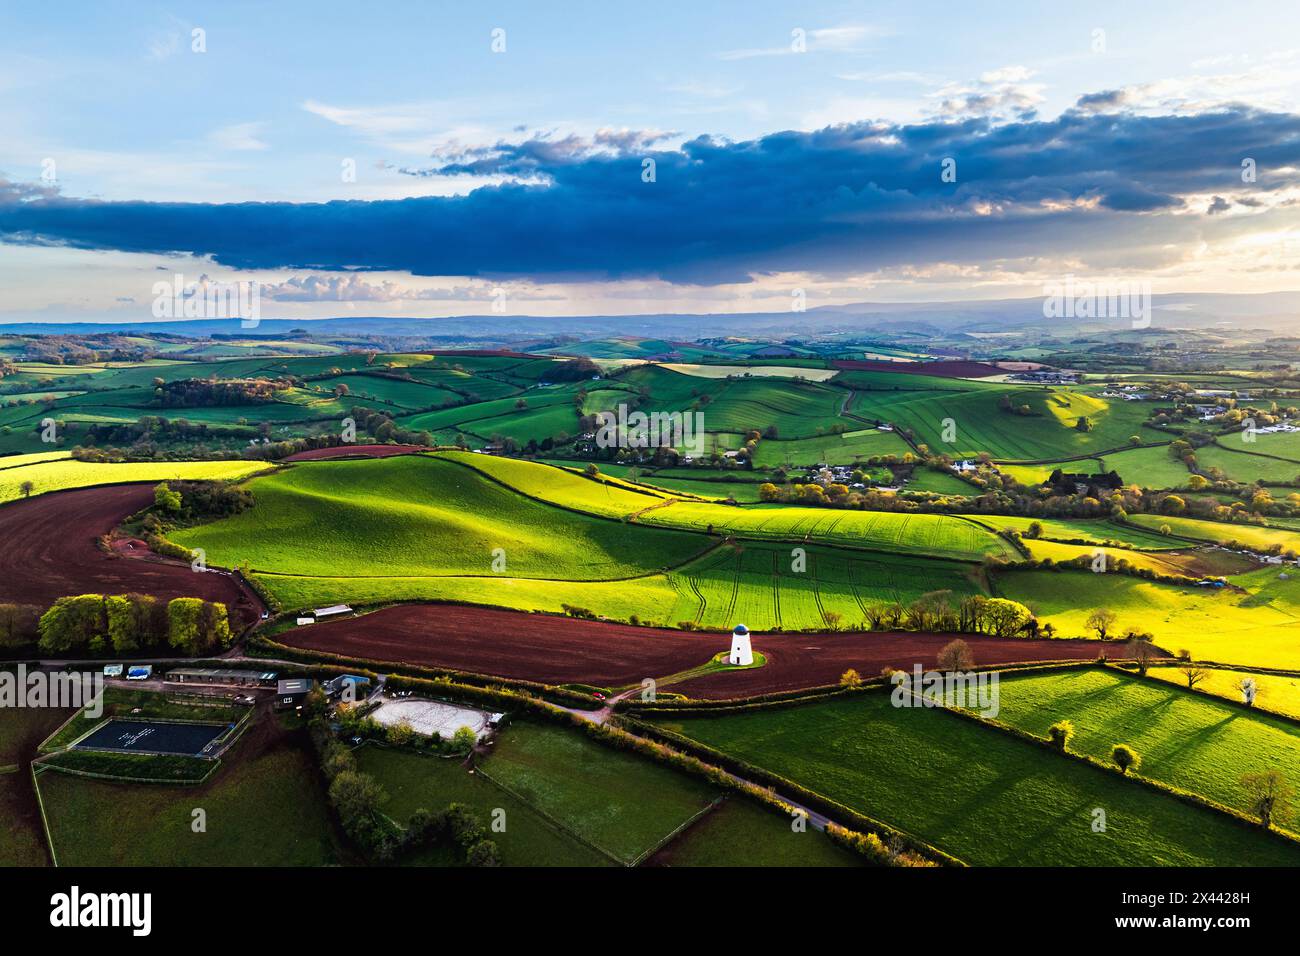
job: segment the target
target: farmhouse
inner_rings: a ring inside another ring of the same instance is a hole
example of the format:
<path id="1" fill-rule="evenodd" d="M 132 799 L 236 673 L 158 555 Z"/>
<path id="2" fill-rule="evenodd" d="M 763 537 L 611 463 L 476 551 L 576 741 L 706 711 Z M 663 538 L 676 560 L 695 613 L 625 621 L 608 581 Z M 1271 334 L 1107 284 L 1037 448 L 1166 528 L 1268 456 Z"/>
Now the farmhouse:
<path id="1" fill-rule="evenodd" d="M 1101 491 L 1123 488 L 1123 482 L 1119 475 L 1113 470 L 1107 473 L 1089 474 L 1065 473 L 1057 467 L 1043 484 L 1049 485 L 1060 494 L 1088 494 L 1096 498 Z"/>

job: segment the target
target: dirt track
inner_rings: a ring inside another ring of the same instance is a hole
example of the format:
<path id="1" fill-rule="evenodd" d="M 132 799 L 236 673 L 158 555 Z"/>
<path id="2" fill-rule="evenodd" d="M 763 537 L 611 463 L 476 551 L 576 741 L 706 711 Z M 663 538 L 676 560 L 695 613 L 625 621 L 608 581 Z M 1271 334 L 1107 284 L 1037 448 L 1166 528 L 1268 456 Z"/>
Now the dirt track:
<path id="1" fill-rule="evenodd" d="M 115 594 L 137 592 L 168 599 L 187 595 L 225 603 L 234 617 L 248 624 L 260 614 L 260 605 L 233 577 L 216 572 L 196 573 L 186 565 L 159 560 L 108 555 L 98 547 L 97 539 L 130 515 L 153 503 L 153 484 L 133 484 L 50 493 L 0 507 L 0 601 L 47 606 L 59 597 L 89 593 Z"/>
<path id="2" fill-rule="evenodd" d="M 280 634 L 276 639 L 291 646 L 374 660 L 451 668 L 502 677 L 556 683 L 576 682 L 604 686 L 635 684 L 647 677 L 663 678 L 707 662 L 712 655 L 729 648 L 729 635 L 689 633 L 454 605 L 405 605 L 359 617 L 302 627 Z M 863 677 L 876 676 L 886 665 L 910 669 L 913 662 L 932 667 L 938 652 L 954 635 L 905 633 L 859 634 L 755 634 L 753 645 L 769 662 L 761 668 L 711 675 L 672 685 L 672 689 L 703 698 L 725 698 L 835 683 L 847 668 L 856 668 Z M 1086 640 L 1028 640 L 966 636 L 977 665 L 1027 661 L 1095 658 L 1102 645 Z M 1118 655 L 1123 646 L 1111 645 L 1108 651 Z"/>

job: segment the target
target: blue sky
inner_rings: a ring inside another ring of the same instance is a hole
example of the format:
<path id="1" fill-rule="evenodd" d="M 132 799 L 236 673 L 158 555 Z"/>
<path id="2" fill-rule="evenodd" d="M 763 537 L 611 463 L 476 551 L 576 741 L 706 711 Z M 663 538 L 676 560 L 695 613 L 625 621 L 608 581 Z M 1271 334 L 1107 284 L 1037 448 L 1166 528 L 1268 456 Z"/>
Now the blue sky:
<path id="1" fill-rule="evenodd" d="M 88 4 L 58 9 L 9 4 L 0 16 L 0 319 L 144 319 L 159 272 L 263 283 L 263 314 L 305 317 L 346 314 L 441 315 L 481 312 L 503 292 L 516 312 L 555 313 L 778 310 L 801 288 L 809 303 L 1033 295 L 1064 274 L 1150 277 L 1158 291 L 1266 291 L 1297 288 L 1300 65 L 1300 7 L 1280 4 L 952 4 L 604 3 L 535 4 Z M 1255 182 L 1241 181 L 1243 158 L 1257 162 Z M 942 160 L 955 160 L 956 182 L 940 179 Z M 655 182 L 641 179 L 646 159 L 655 160 Z M 504 30 L 504 53 L 491 49 L 496 29 Z"/>

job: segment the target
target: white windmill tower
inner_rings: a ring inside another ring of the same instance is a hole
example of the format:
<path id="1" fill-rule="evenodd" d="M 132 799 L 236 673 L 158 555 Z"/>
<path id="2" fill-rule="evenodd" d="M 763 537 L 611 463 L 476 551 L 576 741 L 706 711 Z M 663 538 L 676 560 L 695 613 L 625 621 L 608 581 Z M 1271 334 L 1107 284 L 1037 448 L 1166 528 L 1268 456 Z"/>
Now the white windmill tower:
<path id="1" fill-rule="evenodd" d="M 739 624 L 733 629 L 731 646 L 728 658 L 728 664 L 733 665 L 747 666 L 753 664 L 753 658 L 750 635 L 747 627 L 743 624 Z"/>

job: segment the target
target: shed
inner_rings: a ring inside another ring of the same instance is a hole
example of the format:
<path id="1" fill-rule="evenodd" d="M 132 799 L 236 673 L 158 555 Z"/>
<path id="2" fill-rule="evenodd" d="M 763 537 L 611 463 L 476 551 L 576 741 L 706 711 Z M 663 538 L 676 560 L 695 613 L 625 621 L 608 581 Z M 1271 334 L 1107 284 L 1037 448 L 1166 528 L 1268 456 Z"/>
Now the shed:
<path id="1" fill-rule="evenodd" d="M 314 686 L 314 681 L 309 678 L 280 679 L 277 683 L 277 692 L 274 704 L 275 709 L 288 709 L 300 706 L 303 700 Z"/>

